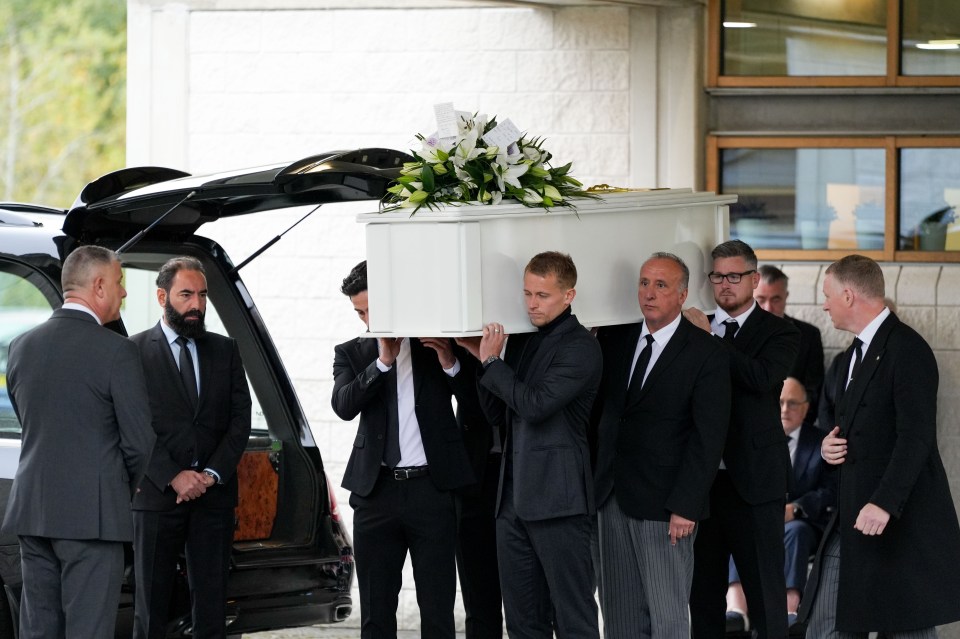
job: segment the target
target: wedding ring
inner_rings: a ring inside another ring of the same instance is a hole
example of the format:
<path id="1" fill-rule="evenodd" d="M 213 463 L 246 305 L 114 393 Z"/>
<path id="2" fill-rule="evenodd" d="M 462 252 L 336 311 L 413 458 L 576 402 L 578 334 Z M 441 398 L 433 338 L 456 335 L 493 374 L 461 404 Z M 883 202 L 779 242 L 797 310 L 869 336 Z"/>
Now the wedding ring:
<path id="1" fill-rule="evenodd" d="M 495 334 L 496 333 L 500 333 L 500 329 L 494 329 Z"/>

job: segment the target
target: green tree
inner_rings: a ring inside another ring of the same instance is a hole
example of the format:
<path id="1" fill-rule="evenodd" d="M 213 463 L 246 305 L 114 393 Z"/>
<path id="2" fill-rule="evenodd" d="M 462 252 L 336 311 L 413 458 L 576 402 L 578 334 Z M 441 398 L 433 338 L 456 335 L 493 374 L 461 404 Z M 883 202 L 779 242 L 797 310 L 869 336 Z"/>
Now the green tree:
<path id="1" fill-rule="evenodd" d="M 125 146 L 126 0 L 0 0 L 0 200 L 30 201 L 66 209 L 86 183 L 103 174 L 124 166 Z"/>

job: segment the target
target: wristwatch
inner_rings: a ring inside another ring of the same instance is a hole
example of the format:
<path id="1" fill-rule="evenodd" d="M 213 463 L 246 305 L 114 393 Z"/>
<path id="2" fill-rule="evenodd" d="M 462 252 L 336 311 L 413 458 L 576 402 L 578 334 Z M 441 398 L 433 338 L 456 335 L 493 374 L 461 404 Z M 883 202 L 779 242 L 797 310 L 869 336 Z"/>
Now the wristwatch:
<path id="1" fill-rule="evenodd" d="M 218 484 L 219 482 L 217 477 L 216 474 L 209 470 L 204 470 L 203 473 L 208 476 L 212 478 L 214 480 L 214 484 Z"/>
<path id="2" fill-rule="evenodd" d="M 496 355 L 492 355 L 486 359 L 482 364 L 484 369 L 485 369 L 490 366 L 493 362 L 498 360 L 501 358 L 500 357 Z"/>

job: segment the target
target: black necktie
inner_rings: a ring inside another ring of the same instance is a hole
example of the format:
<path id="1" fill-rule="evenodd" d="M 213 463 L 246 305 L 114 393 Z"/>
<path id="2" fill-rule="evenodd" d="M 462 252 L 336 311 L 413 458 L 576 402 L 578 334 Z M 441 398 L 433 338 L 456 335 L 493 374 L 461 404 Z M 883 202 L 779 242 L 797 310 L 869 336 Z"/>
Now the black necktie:
<path id="1" fill-rule="evenodd" d="M 188 339 L 180 335 L 176 340 L 180 347 L 179 366 L 180 376 L 191 402 L 192 406 L 196 408 L 198 401 L 198 392 L 196 375 L 194 367 L 193 358 L 188 347 Z"/>
<path id="2" fill-rule="evenodd" d="M 383 456 L 383 463 L 390 468 L 395 468 L 401 460 L 401 453 L 399 439 L 398 399 L 397 376 L 398 362 L 395 361 L 389 377 L 385 382 L 392 386 L 393 392 L 387 394 L 387 420 L 385 436 L 385 446 Z"/>
<path id="3" fill-rule="evenodd" d="M 859 338 L 855 337 L 852 344 L 853 350 L 852 356 L 853 364 L 852 368 L 850 370 L 850 377 L 848 383 L 852 383 L 862 362 L 862 346 L 863 342 Z"/>
<path id="4" fill-rule="evenodd" d="M 737 321 L 733 319 L 729 319 L 723 322 L 725 329 L 723 339 L 732 343 L 739 328 L 739 325 Z"/>
<path id="5" fill-rule="evenodd" d="M 645 335 L 646 343 L 641 350 L 636 361 L 628 389 L 628 395 L 632 395 L 638 392 L 642 388 L 643 380 L 646 370 L 651 358 L 653 337 L 652 334 Z"/>

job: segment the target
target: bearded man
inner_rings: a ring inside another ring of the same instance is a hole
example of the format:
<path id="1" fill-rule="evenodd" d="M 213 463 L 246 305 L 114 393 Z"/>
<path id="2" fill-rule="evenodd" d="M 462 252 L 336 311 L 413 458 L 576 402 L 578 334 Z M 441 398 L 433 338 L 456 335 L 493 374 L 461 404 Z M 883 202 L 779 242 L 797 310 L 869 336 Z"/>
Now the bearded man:
<path id="1" fill-rule="evenodd" d="M 191 593 L 193 637 L 225 637 L 226 587 L 238 493 L 236 469 L 248 441 L 251 425 L 251 400 L 237 343 L 230 338 L 205 331 L 204 321 L 208 290 L 202 264 L 193 257 L 176 257 L 165 263 L 159 271 L 157 297 L 164 314 L 156 326 L 131 338 L 140 348 L 157 439 L 147 471 L 133 502 L 136 589 L 134 639 L 165 638 L 169 605 L 179 556 L 184 550 Z"/>

